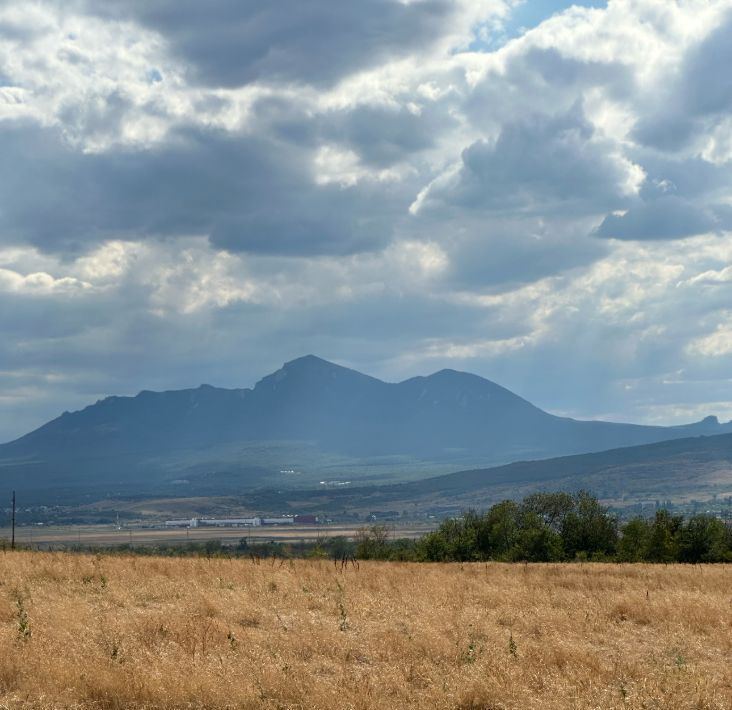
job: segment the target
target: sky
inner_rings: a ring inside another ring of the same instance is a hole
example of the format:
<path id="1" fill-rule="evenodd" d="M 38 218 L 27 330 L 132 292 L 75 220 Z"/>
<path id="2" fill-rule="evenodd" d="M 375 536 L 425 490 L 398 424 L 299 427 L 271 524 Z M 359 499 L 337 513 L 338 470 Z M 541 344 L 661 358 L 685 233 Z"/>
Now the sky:
<path id="1" fill-rule="evenodd" d="M 0 0 L 0 441 L 13 439 L 65 411 L 78 409 L 105 396 L 198 386 L 248 387 L 286 361 L 311 353 L 390 381 L 447 368 L 471 371 L 500 383 L 549 411 L 574 417 L 671 424 L 693 421 L 709 414 L 732 416 L 732 0 L 611 0 L 604 2 L 469 0 Z"/>

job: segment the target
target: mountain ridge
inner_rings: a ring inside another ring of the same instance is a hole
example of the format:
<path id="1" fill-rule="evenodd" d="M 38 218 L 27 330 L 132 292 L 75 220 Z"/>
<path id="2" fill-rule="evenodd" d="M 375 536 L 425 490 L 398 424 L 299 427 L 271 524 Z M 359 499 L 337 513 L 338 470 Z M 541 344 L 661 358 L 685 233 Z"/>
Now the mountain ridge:
<path id="1" fill-rule="evenodd" d="M 108 395 L 78 410 L 62 412 L 62 414 L 28 433 L 7 442 L 0 443 L 0 447 L 15 442 L 42 429 L 51 423 L 68 416 L 79 414 L 105 403 L 143 399 L 148 397 L 173 396 L 186 393 L 209 392 L 236 394 L 243 396 L 249 393 L 253 393 L 269 382 L 282 380 L 289 371 L 303 370 L 305 366 L 312 371 L 312 364 L 316 363 L 318 368 L 333 375 L 338 372 L 354 375 L 362 380 L 384 386 L 405 386 L 418 383 L 434 382 L 444 378 L 465 378 L 491 387 L 529 405 L 534 409 L 544 414 L 549 414 L 526 399 L 491 380 L 475 374 L 450 368 L 443 368 L 428 375 L 418 375 L 396 382 L 388 382 L 313 355 L 309 354 L 284 363 L 282 367 L 274 372 L 261 378 L 250 388 L 229 388 L 202 383 L 195 387 L 163 390 L 154 390 L 144 389 L 133 395 Z M 657 429 L 672 429 L 703 425 L 732 425 L 732 421 L 721 423 L 716 415 L 709 415 L 700 420 L 686 424 L 676 425 L 650 425 L 621 422 L 612 422 L 596 419 L 579 419 L 572 417 L 550 414 L 550 416 L 569 421 L 589 423 L 597 422 L 627 426 L 636 426 Z"/>
<path id="2" fill-rule="evenodd" d="M 303 375 L 311 381 L 307 385 L 320 387 L 327 386 L 341 374 L 362 386 L 372 386 L 380 388 L 400 388 L 407 392 L 421 385 L 422 389 L 416 401 L 424 400 L 427 394 L 455 395 L 456 383 L 463 385 L 468 379 L 472 385 L 491 391 L 479 393 L 480 400 L 493 399 L 492 395 L 497 395 L 501 404 L 520 408 L 523 413 L 560 422 L 569 422 L 588 427 L 599 425 L 613 427 L 631 427 L 647 431 L 668 432 L 682 431 L 686 433 L 698 429 L 702 433 L 725 433 L 711 428 L 732 429 L 732 422 L 720 423 L 716 416 L 710 415 L 698 421 L 680 425 L 649 425 L 591 419 L 587 420 L 551 414 L 492 380 L 470 373 L 448 368 L 444 368 L 428 375 L 419 375 L 397 382 L 387 382 L 310 354 L 288 361 L 278 370 L 261 378 L 252 388 L 224 388 L 204 383 L 196 387 L 161 391 L 141 390 L 135 395 L 111 395 L 73 412 L 66 412 L 26 434 L 0 445 L 0 450 L 30 439 L 73 418 L 84 417 L 115 406 L 129 408 L 143 402 L 150 405 L 161 403 L 165 398 L 178 405 L 187 403 L 195 408 L 204 403 L 205 398 L 214 395 L 220 398 L 216 405 L 234 404 L 249 398 L 258 398 L 281 390 L 283 381 L 294 374 L 302 379 Z M 463 386 L 457 392 L 461 398 L 459 405 L 464 409 L 467 405 L 466 398 L 476 390 L 466 391 Z M 439 399 L 431 399 L 432 406 L 443 404 Z M 302 384 L 298 382 L 298 389 L 303 390 Z"/>
<path id="3" fill-rule="evenodd" d="M 303 469 L 302 486 L 319 478 L 322 470 L 329 476 L 369 476 L 375 469 L 384 481 L 401 479 L 409 466 L 409 476 L 422 478 L 453 470 L 611 449 L 697 435 L 732 432 L 732 423 L 721 424 L 713 415 L 693 424 L 668 427 L 580 420 L 552 415 L 498 384 L 474 374 L 447 369 L 392 384 L 309 354 L 288 362 L 250 388 L 228 389 L 204 384 L 196 388 L 158 392 L 143 390 L 131 397 L 109 396 L 75 412 L 67 412 L 17 439 L 0 446 L 0 476 L 35 476 L 38 486 L 51 479 L 61 485 L 72 479 L 75 486 L 109 484 L 126 489 L 185 480 L 215 488 L 216 475 L 229 486 L 252 487 L 266 478 L 290 486 L 293 482 L 278 477 L 281 469 Z"/>

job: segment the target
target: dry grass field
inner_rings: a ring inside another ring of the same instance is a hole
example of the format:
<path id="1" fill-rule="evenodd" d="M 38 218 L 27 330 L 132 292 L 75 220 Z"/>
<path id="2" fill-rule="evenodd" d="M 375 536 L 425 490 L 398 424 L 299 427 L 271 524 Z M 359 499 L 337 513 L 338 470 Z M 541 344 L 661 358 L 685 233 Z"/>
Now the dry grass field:
<path id="1" fill-rule="evenodd" d="M 361 563 L 341 571 L 326 561 L 270 561 L 79 556 L 60 553 L 9 552 L 0 556 L 0 708 L 371 708 L 554 708 L 728 709 L 732 707 L 732 566 L 438 564 Z"/>

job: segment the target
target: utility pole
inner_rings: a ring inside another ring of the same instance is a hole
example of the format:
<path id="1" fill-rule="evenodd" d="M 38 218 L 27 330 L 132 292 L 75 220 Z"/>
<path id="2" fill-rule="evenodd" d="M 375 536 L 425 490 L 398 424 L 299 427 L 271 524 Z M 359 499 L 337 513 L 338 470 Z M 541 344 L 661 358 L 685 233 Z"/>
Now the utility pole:
<path id="1" fill-rule="evenodd" d="M 15 550 L 15 532 L 16 510 L 16 494 L 13 489 L 12 496 L 12 507 L 11 544 L 11 550 Z"/>

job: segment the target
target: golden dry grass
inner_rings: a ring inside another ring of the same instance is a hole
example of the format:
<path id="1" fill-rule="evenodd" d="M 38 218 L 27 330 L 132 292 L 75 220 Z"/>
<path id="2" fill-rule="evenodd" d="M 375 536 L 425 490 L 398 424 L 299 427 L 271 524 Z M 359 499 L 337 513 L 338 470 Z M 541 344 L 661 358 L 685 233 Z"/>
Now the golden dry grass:
<path id="1" fill-rule="evenodd" d="M 272 564 L 268 561 L 104 557 L 18 552 L 0 555 L 0 707 L 81 708 L 165 707 L 250 708 L 557 708 L 657 708 L 661 710 L 688 708 L 729 710 L 732 706 L 732 566 L 425 564 L 365 563 L 340 573 L 329 562 L 299 561 Z"/>

